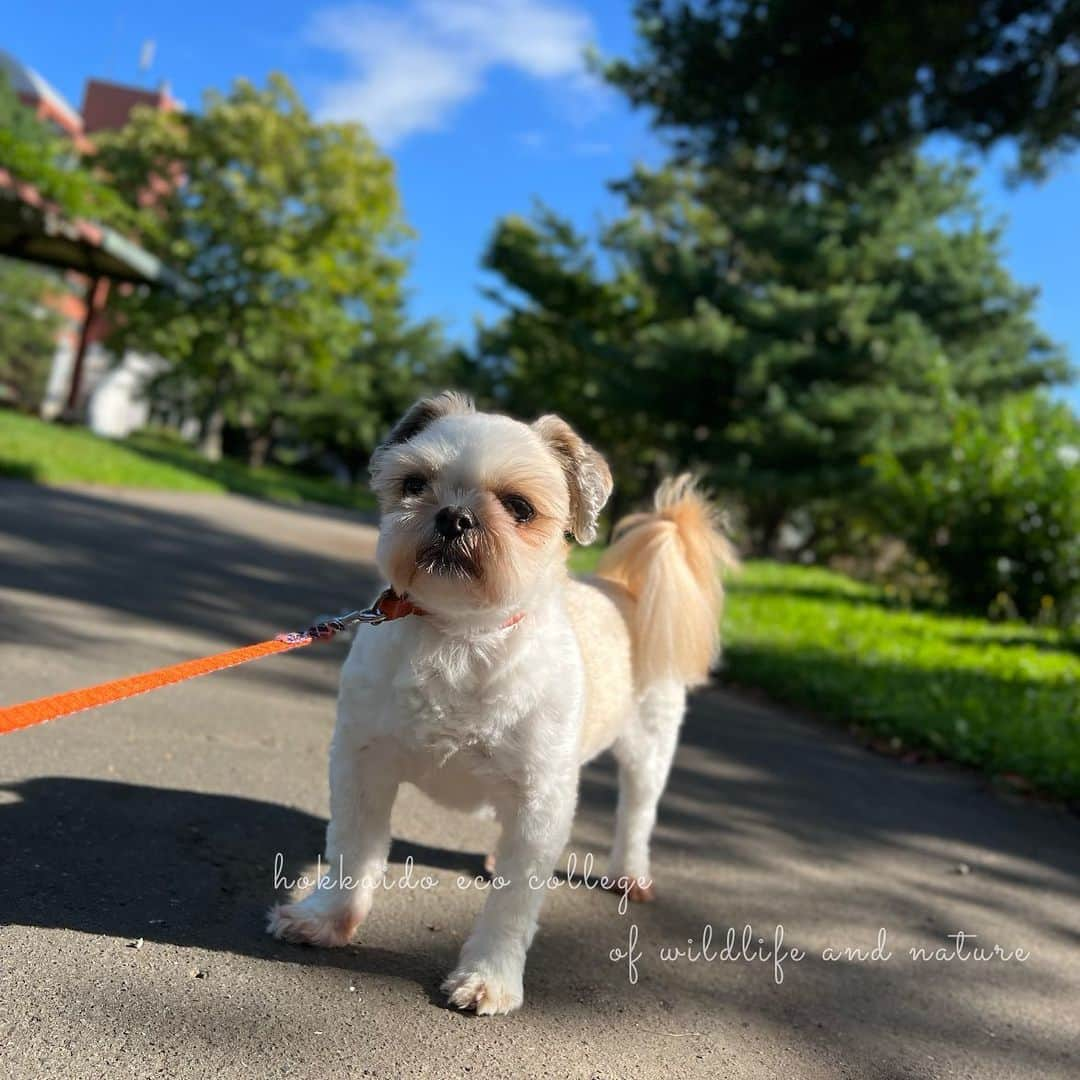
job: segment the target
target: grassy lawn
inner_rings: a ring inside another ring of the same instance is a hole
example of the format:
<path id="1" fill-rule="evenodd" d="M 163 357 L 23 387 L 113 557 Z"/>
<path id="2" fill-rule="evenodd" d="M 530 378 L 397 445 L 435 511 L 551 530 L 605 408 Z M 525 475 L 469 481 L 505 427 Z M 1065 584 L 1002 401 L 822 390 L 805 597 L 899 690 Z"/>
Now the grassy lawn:
<path id="1" fill-rule="evenodd" d="M 919 749 L 976 766 L 996 775 L 1021 777 L 1046 792 L 1070 798 L 1080 798 L 1080 655 L 1053 631 L 896 607 L 882 590 L 824 570 L 752 562 L 730 585 L 725 627 L 724 680 L 740 685 L 759 688 L 776 698 L 858 726 L 891 742 L 894 749 Z M 575 565 L 584 571 L 596 563 L 594 551 L 575 552 Z"/>
<path id="2" fill-rule="evenodd" d="M 271 467 L 251 469 L 236 461 L 208 462 L 183 442 L 145 433 L 120 442 L 103 439 L 84 429 L 52 424 L 0 409 L 0 475 L 15 476 L 46 484 L 78 483 L 205 492 L 233 492 L 289 503 L 314 502 L 369 510 L 375 504 L 367 489 L 345 489 L 328 480 Z"/>

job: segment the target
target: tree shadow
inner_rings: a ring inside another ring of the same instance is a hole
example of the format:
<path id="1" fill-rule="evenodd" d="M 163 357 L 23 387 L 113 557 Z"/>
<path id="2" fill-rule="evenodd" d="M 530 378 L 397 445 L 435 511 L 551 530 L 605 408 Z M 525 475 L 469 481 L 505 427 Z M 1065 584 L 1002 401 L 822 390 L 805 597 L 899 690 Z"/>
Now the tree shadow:
<path id="1" fill-rule="evenodd" d="M 1028 801 L 1019 804 L 1000 797 L 981 776 L 964 767 L 943 763 L 910 764 L 869 752 L 845 733 L 712 686 L 692 698 L 658 826 L 663 844 L 676 849 L 683 843 L 709 845 L 719 857 L 768 865 L 769 853 L 746 847 L 740 822 L 754 821 L 795 841 L 808 860 L 855 865 L 868 850 L 922 852 L 947 871 L 951 865 L 940 844 L 986 854 L 980 875 L 1010 884 L 1033 883 L 1071 903 L 1080 900 L 1080 856 L 1075 815 L 1059 807 Z M 612 807 L 617 785 L 613 765 L 605 759 L 585 771 L 581 793 L 585 805 Z M 1024 876 L 1017 875 L 1012 859 L 1025 863 Z"/>
<path id="2" fill-rule="evenodd" d="M 1074 819 L 1049 807 L 1011 805 L 996 797 L 971 773 L 944 767 L 913 767 L 867 753 L 842 734 L 712 687 L 694 697 L 654 841 L 660 900 L 633 913 L 650 940 L 683 941 L 706 921 L 818 921 L 838 933 L 878 914 L 911 931 L 954 928 L 958 911 L 1037 935 L 1047 954 L 1078 947 L 1074 913 L 1080 894 L 1080 860 Z M 320 968 L 405 978 L 438 1002 L 437 980 L 452 960 L 452 935 L 429 939 L 402 931 L 402 946 L 312 950 L 276 943 L 262 929 L 278 851 L 288 874 L 311 863 L 324 844 L 322 818 L 258 799 L 56 776 L 20 780 L 0 790 L 0 923 L 168 943 Z M 599 1016 L 616 1032 L 706 1030 L 718 1037 L 735 1025 L 781 1031 L 798 1054 L 816 1052 L 822 1024 L 841 1052 L 865 1062 L 880 1040 L 893 1040 L 878 1075 L 910 1075 L 910 1056 L 898 1042 L 924 1037 L 974 1053 L 985 1044 L 984 993 L 965 989 L 962 971 L 809 967 L 778 990 L 767 975 L 733 968 L 651 967 L 642 986 L 631 987 L 606 959 L 624 927 L 611 897 L 578 893 L 570 903 L 553 897 L 529 959 L 528 1008 L 501 1030 L 563 1032 Z M 0 584 L 240 642 L 257 639 L 375 590 L 374 577 L 355 562 L 207 523 L 206 518 L 93 495 L 13 486 L 1 494 L 0 530 L 34 558 L 0 560 Z M 585 770 L 575 837 L 601 854 L 611 835 L 616 777 L 603 760 Z M 1068 1000 L 1069 986 L 1033 966 L 999 975 L 1020 1015 L 1035 1016 L 1043 999 Z M 475 876 L 482 872 L 482 855 L 396 841 L 391 859 Z M 12 640 L 102 641 L 98 626 L 34 625 L 0 610 L 0 632 Z M 1065 1027 L 1041 1049 L 1014 1049 L 1032 1075 L 1043 1075 Z M 283 667 L 257 674 L 296 689 L 298 674 Z M 918 675 L 897 670 L 891 678 L 918 691 Z M 176 1025 L 159 1012 L 147 1024 Z M 971 875 L 954 873 L 962 859 Z"/>
<path id="3" fill-rule="evenodd" d="M 1080 745 L 1075 734 L 1079 715 L 1075 684 L 1066 674 L 1050 677 L 997 676 L 986 670 L 955 668 L 922 668 L 876 658 L 869 663 L 857 655 L 810 648 L 735 645 L 726 650 L 723 676 L 737 685 L 764 689 L 771 697 L 811 709 L 842 722 L 853 722 L 918 747 L 993 772 L 1017 772 L 1051 795 L 1075 799 L 1080 787 Z"/>
<path id="4" fill-rule="evenodd" d="M 9 460 L 0 456 L 0 478 L 24 481 L 37 481 L 40 471 L 35 467 L 22 462 Z"/>
<path id="5" fill-rule="evenodd" d="M 365 605 L 379 585 L 373 569 L 356 559 L 337 558 L 278 541 L 271 535 L 260 537 L 217 523 L 209 528 L 205 517 L 95 493 L 36 487 L 15 482 L 3 485 L 0 535 L 20 550 L 33 551 L 33 559 L 0 558 L 0 586 L 105 608 L 126 615 L 239 643 L 262 639 L 281 630 L 302 629 L 315 615 Z"/>
<path id="6" fill-rule="evenodd" d="M 963 1058 L 985 1061 L 994 1006 L 988 987 L 1031 1015 L 1044 1015 L 1056 1000 L 1076 994 L 1067 959 L 1080 951 L 1080 934 L 1074 917 L 1080 903 L 1080 856 L 1075 817 L 1056 806 L 1003 800 L 972 771 L 949 765 L 912 765 L 870 753 L 844 733 L 712 686 L 693 696 L 653 840 L 657 903 L 633 908 L 627 918 L 640 928 L 642 983 L 675 1004 L 671 1030 L 708 1030 L 704 1016 L 724 1017 L 727 1025 L 774 1026 L 806 1054 L 825 1040 L 859 1063 L 856 1075 L 910 1076 L 916 1048 L 949 1047 Z M 698 937 L 705 922 L 714 925 L 721 944 L 725 927 L 751 924 L 768 939 L 776 923 L 786 925 L 788 945 L 808 949 L 808 958 L 778 987 L 763 964 L 656 964 L 655 947 Z M 984 942 L 1035 950 L 1031 963 L 980 969 L 959 962 L 920 966 L 907 960 L 904 945 L 887 965 L 823 962 L 819 934 L 838 945 L 870 943 L 877 926 L 887 926 L 892 940 L 949 946 L 947 935 L 961 928 Z M 1071 1037 L 1064 1031 L 1036 1037 L 1037 1027 L 1019 1022 L 996 1049 L 1018 1074 L 1049 1075 L 1069 1058 Z M 607 756 L 585 768 L 577 833 L 597 844 L 609 838 L 618 784 L 614 765 Z M 601 944 L 626 946 L 626 937 L 598 924 L 595 934 Z M 882 1044 L 881 1073 L 868 1070 L 868 1048 Z M 538 959 L 539 968 L 555 985 L 555 959 Z M 602 981 L 597 1006 L 613 994 Z M 535 950 L 541 954 L 547 931 L 542 930 Z"/>
<path id="7" fill-rule="evenodd" d="M 283 944 L 264 932 L 265 911 L 276 895 L 284 900 L 297 878 L 295 867 L 311 867 L 322 850 L 326 821 L 302 811 L 238 796 L 202 793 L 72 777 L 39 777 L 0 786 L 0 865 L 4 866 L 5 886 L 0 892 L 0 924 L 66 929 L 123 939 L 151 941 L 320 966 L 335 965 L 351 971 L 411 972 L 426 990 L 436 976 L 430 957 L 393 953 L 360 945 L 344 950 L 314 950 Z M 483 874 L 484 856 L 395 839 L 389 860 L 474 876 Z M 279 853 L 281 877 L 275 875 Z"/>
<path id="8" fill-rule="evenodd" d="M 1057 640 L 1049 640 L 1032 631 L 1019 630 L 1006 636 L 981 635 L 977 634 L 961 634 L 950 636 L 944 639 L 950 644 L 987 646 L 1018 647 L 1031 648 L 1046 652 L 1057 652 L 1080 657 L 1080 640 L 1061 639 Z"/>
<path id="9" fill-rule="evenodd" d="M 805 586 L 786 584 L 753 583 L 734 579 L 727 588 L 731 594 L 741 593 L 753 595 L 782 596 L 847 604 L 853 606 L 870 606 L 883 609 L 905 609 L 917 606 L 902 603 L 897 599 L 891 599 L 882 593 L 865 592 L 853 593 L 839 584 L 834 587 L 824 584 Z"/>

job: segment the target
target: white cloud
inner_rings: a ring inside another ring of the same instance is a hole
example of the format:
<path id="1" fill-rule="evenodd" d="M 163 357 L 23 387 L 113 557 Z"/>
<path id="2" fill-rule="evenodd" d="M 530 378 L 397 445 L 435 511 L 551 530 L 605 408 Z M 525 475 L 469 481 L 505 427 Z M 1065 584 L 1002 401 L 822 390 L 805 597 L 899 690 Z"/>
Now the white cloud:
<path id="1" fill-rule="evenodd" d="M 392 6 L 368 3 L 327 9 L 315 15 L 306 33 L 311 44 L 344 56 L 349 74 L 326 87 L 319 103 L 319 114 L 329 120 L 361 120 L 380 143 L 391 145 L 416 132 L 442 129 L 454 108 L 481 91 L 490 68 L 507 67 L 586 95 L 597 85 L 584 71 L 583 54 L 593 32 L 589 16 L 565 4 L 543 0 L 410 0 Z"/>

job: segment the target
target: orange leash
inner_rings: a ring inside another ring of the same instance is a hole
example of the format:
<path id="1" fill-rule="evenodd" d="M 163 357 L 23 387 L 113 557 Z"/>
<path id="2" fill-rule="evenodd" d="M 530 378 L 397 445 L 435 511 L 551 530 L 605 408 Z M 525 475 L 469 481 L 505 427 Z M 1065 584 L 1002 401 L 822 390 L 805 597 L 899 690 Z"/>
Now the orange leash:
<path id="1" fill-rule="evenodd" d="M 278 635 L 274 639 L 89 687 L 0 708 L 0 735 L 136 696 L 166 686 L 311 644 L 313 640 L 326 639 L 351 626 L 364 623 L 372 625 L 422 611 L 387 588 L 370 608 L 329 618 L 321 618 L 305 631 Z"/>
<path id="2" fill-rule="evenodd" d="M 95 686 L 50 696 L 0 709 L 0 735 L 129 698 L 166 686 L 310 644 L 313 638 L 297 634 L 296 640 L 275 639 L 100 684 Z"/>

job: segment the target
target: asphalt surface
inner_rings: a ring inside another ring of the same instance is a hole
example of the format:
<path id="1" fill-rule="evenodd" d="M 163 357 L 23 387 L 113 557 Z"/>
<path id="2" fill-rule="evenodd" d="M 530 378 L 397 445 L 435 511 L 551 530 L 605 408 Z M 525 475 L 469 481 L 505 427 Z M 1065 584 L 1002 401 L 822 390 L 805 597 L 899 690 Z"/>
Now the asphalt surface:
<path id="1" fill-rule="evenodd" d="M 412 857 L 412 887 L 386 890 L 354 947 L 326 952 L 277 943 L 263 933 L 264 910 L 275 897 L 275 855 L 292 877 L 320 853 L 327 801 L 325 760 L 342 642 L 335 641 L 0 739 L 0 1077 L 654 1077 L 1049 1077 L 1080 1076 L 1080 834 L 1076 817 L 1048 806 L 1004 801 L 970 773 L 876 757 L 837 731 L 712 687 L 695 696 L 655 840 L 656 903 L 619 913 L 616 900 L 575 876 L 552 890 L 527 968 L 525 1009 L 507 1018 L 481 1019 L 444 1008 L 438 990 L 483 896 L 457 883 L 480 872 L 491 826 L 442 811 L 408 789 L 395 807 L 392 880 L 400 885 Z M 250 642 L 371 597 L 373 529 L 344 515 L 274 508 L 242 498 L 41 488 L 0 483 L 0 703 L 15 702 Z M 613 771 L 604 760 L 585 771 L 573 844 L 578 857 L 606 852 L 612 828 Z M 769 954 L 782 926 L 783 961 L 731 957 L 661 959 L 660 946 L 699 945 L 708 924 L 717 951 L 749 925 L 752 955 Z M 1018 959 L 911 958 L 908 949 L 955 949 L 957 930 Z M 884 927 L 888 954 L 824 956 L 826 948 L 873 950 Z M 636 933 L 635 963 L 610 959 Z"/>

